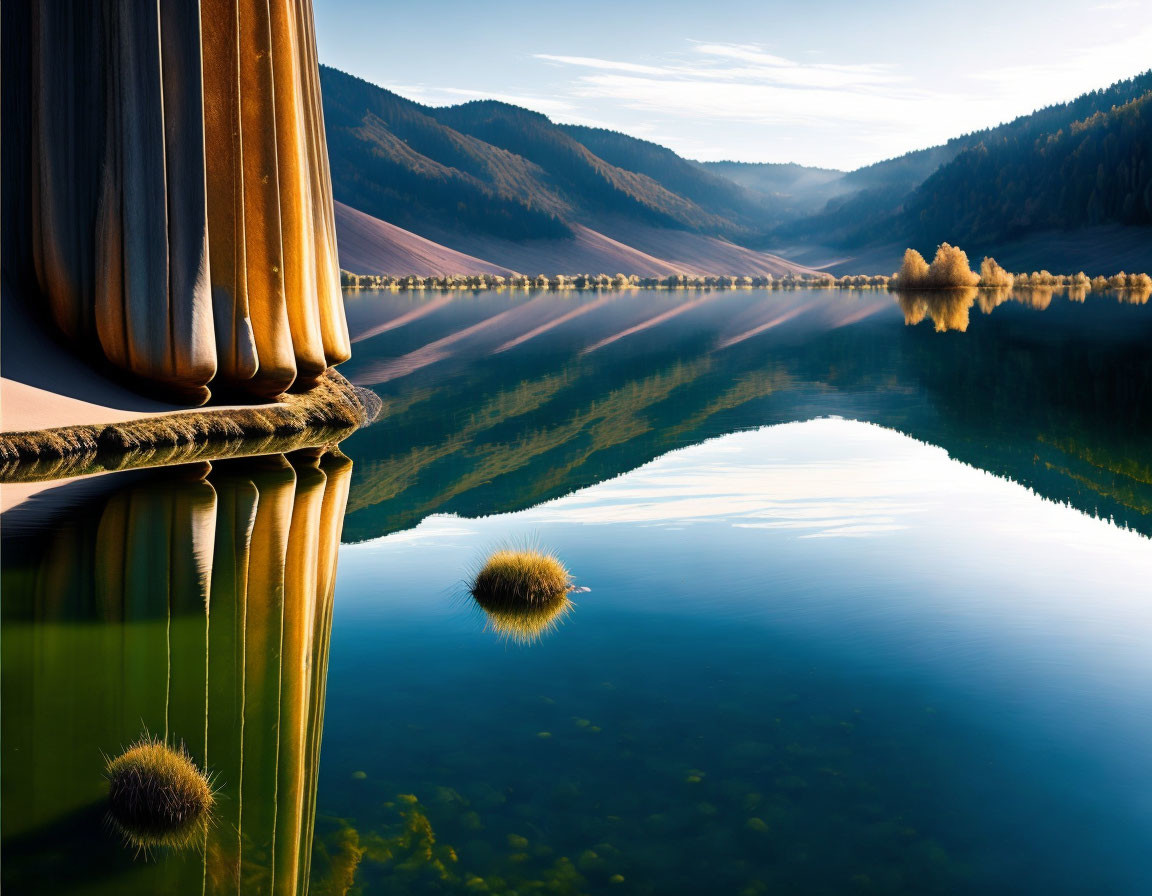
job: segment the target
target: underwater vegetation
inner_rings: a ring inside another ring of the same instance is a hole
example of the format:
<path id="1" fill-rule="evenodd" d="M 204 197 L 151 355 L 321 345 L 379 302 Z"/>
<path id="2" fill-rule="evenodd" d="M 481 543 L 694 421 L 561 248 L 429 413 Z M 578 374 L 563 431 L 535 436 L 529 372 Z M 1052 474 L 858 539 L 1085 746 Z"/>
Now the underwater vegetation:
<path id="1" fill-rule="evenodd" d="M 486 559 L 469 584 L 469 591 L 476 603 L 485 612 L 491 629 L 502 636 L 521 643 L 534 641 L 555 627 L 572 606 L 568 596 L 573 587 L 570 573 L 555 555 L 535 550 L 502 549 L 495 552 Z"/>
<path id="2" fill-rule="evenodd" d="M 400 794 L 382 805 L 390 819 L 377 831 L 359 831 L 349 820 L 337 818 L 320 819 L 314 850 L 313 876 L 310 891 L 317 896 L 358 896 L 369 893 L 488 893 L 515 896 L 522 894 L 582 894 L 591 891 L 584 871 L 613 884 L 625 881 L 621 874 L 610 875 L 599 866 L 609 867 L 592 850 L 585 850 L 575 861 L 565 856 L 555 858 L 551 849 L 520 834 L 508 834 L 500 852 L 484 850 L 484 868 L 474 870 L 464 865 L 455 847 L 439 841 L 425 808 L 414 794 Z"/>
<path id="3" fill-rule="evenodd" d="M 190 845 L 205 833 L 215 799 L 209 778 L 194 762 L 183 746 L 172 747 L 160 739 L 145 735 L 120 755 L 109 760 L 107 764 L 109 816 L 114 827 L 130 845 L 143 852 L 156 848 L 180 848 Z"/>

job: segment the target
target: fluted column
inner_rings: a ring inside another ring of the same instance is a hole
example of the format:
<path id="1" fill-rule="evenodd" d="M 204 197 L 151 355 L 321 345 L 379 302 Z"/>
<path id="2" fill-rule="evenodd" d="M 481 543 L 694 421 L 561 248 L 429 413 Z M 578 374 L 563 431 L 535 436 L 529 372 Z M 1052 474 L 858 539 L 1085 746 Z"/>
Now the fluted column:
<path id="1" fill-rule="evenodd" d="M 3 168 L 19 179 L 4 186 L 4 269 L 26 294 L 41 293 L 46 312 L 69 340 L 141 381 L 192 403 L 207 399 L 209 385 L 262 397 L 314 385 L 326 368 L 349 358 L 350 349 L 339 284 L 330 175 L 324 135 L 311 0 L 43 0 L 3 5 Z"/>

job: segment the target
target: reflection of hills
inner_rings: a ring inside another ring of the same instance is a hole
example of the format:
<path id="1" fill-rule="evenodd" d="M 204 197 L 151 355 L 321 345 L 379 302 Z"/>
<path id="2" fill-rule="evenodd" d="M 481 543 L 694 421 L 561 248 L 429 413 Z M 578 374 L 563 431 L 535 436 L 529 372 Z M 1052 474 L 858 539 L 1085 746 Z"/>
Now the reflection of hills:
<path id="1" fill-rule="evenodd" d="M 301 893 L 308 878 L 336 558 L 351 466 L 343 456 L 278 457 L 221 463 L 204 476 L 207 466 L 166 468 L 83 505 L 53 531 L 26 538 L 6 532 L 3 590 L 3 875 L 5 891 L 16 892 L 49 878 L 66 890 L 83 882 L 85 892 L 122 892 L 130 875 L 134 893 Z M 103 826 L 103 760 L 139 736 L 142 729 L 186 744 L 193 758 L 214 774 L 218 795 L 206 844 L 154 862 L 138 863 Z"/>
<path id="2" fill-rule="evenodd" d="M 528 300 L 504 292 L 457 297 L 408 324 L 388 329 L 388 320 L 415 313 L 440 296 L 364 295 L 349 301 L 354 329 L 381 331 L 361 342 L 351 377 L 434 344 L 443 349 L 429 362 L 375 387 L 387 406 L 380 423 L 353 436 L 345 447 L 357 459 L 345 532 L 349 540 L 362 540 L 414 525 L 431 512 L 479 515 L 524 507 L 622 473 L 674 448 L 743 428 L 837 414 L 889 426 L 946 449 L 956 458 L 1029 485 L 1045 496 L 1152 532 L 1152 470 L 1138 463 L 1152 426 L 1148 394 L 1152 365 L 1144 349 L 1152 332 L 1152 317 L 1105 295 L 1077 303 L 1058 297 L 1039 304 L 1022 295 L 962 295 L 948 308 L 925 307 L 925 315 L 949 330 L 963 316 L 967 332 L 933 333 L 931 327 L 905 327 L 903 309 L 886 293 L 781 292 L 560 294 Z"/>

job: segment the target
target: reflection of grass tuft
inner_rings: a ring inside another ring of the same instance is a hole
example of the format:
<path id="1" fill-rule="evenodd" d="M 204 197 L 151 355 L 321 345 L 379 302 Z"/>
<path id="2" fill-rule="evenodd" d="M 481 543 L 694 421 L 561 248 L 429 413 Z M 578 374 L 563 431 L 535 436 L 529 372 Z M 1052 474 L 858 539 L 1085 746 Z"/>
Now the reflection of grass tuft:
<path id="1" fill-rule="evenodd" d="M 207 777 L 196 765 L 183 747 L 173 748 L 157 738 L 145 736 L 107 764 L 110 817 L 114 826 L 125 838 L 128 844 L 144 852 L 161 847 L 179 848 L 190 845 L 205 831 L 214 798 L 211 785 Z"/>

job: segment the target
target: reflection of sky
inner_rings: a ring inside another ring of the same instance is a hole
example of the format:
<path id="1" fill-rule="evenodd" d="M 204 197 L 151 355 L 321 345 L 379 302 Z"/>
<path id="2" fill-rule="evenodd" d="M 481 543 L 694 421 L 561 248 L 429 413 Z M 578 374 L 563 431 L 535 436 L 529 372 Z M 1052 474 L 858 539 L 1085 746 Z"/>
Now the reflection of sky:
<path id="1" fill-rule="evenodd" d="M 860 626 L 855 635 L 920 661 L 982 676 L 995 667 L 990 652 L 1023 674 L 1056 675 L 1074 690 L 1126 688 L 1133 679 L 1152 675 L 1152 542 L 1138 534 L 1041 498 L 1019 485 L 954 461 L 942 450 L 875 426 L 831 418 L 737 433 L 672 453 L 627 474 L 522 512 L 477 519 L 435 515 L 408 531 L 342 549 L 340 605 L 349 613 L 453 613 L 440 599 L 456 591 L 481 554 L 497 546 L 535 541 L 559 553 L 591 593 L 583 603 L 664 615 L 709 614 L 827 635 L 827 628 Z M 384 595 L 371 585 L 383 575 L 390 584 Z"/>
<path id="2" fill-rule="evenodd" d="M 956 824 L 973 786 L 995 797 L 977 798 L 982 826 L 1001 823 L 1014 841 L 1006 852 L 1028 851 L 1053 867 L 1077 864 L 1056 845 L 1064 839 L 1115 864 L 1086 863 L 1132 880 L 1143 875 L 1152 842 L 1152 715 L 1152 542 L 1138 534 L 1045 500 L 1021 486 L 951 460 L 943 450 L 875 426 L 832 418 L 731 434 L 669 454 L 624 475 L 525 511 L 477 519 L 441 515 L 370 543 L 342 546 L 334 621 L 329 718 L 362 719 L 365 701 L 396 702 L 429 730 L 432 744 L 485 741 L 454 719 L 424 720 L 463 692 L 496 720 L 516 702 L 507 696 L 545 681 L 566 714 L 608 715 L 597 682 L 612 681 L 640 725 L 677 732 L 658 747 L 672 754 L 697 737 L 719 744 L 738 731 L 692 729 L 719 706 L 756 714 L 760 694 L 793 680 L 803 711 L 817 717 L 840 698 L 880 721 L 873 738 L 892 737 L 911 758 L 883 771 L 898 781 L 922 762 L 961 791 L 931 809 Z M 484 553 L 500 545 L 534 543 L 557 553 L 589 592 L 578 594 L 563 624 L 531 647 L 513 647 L 492 637 L 464 594 L 464 581 Z M 956 736 L 918 743 L 915 726 L 936 717 Z M 1021 892 L 1095 893 L 1074 883 L 1064 888 L 1021 888 Z M 502 728 L 490 735 L 502 750 L 512 737 Z"/>
<path id="3" fill-rule="evenodd" d="M 836 419 L 824 419 L 734 434 L 669 454 L 627 474 L 526 511 L 502 518 L 515 529 L 563 524 L 601 525 L 622 523 L 675 528 L 708 521 L 737 527 L 790 530 L 796 537 L 881 534 L 919 528 L 919 539 L 946 538 L 955 546 L 1002 538 L 1014 539 L 1016 549 L 1044 551 L 1057 542 L 1074 554 L 1104 554 L 1123 562 L 1141 561 L 1152 574 L 1152 556 L 1147 539 L 1076 511 L 1040 499 L 1026 489 L 985 472 L 950 460 L 943 449 L 926 445 L 884 428 Z M 383 539 L 390 544 L 487 534 L 494 520 L 466 520 L 455 517 L 431 517 L 415 529 Z"/>

